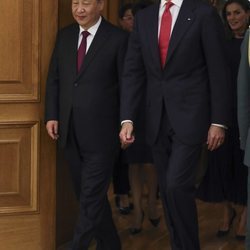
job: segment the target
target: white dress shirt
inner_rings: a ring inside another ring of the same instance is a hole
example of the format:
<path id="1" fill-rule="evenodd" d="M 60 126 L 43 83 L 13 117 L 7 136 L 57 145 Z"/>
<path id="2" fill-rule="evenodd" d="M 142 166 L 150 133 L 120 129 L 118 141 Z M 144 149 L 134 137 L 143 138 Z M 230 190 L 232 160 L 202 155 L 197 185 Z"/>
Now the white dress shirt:
<path id="1" fill-rule="evenodd" d="M 96 24 L 95 24 L 87 30 L 90 34 L 91 35 L 88 35 L 87 39 L 87 43 L 86 52 L 86 54 L 91 44 L 98 29 L 101 23 L 102 19 L 102 17 L 100 17 Z M 79 32 L 78 45 L 78 49 L 80 45 L 82 40 L 82 32 L 85 31 L 79 24 L 80 31 Z"/>
<path id="2" fill-rule="evenodd" d="M 172 0 L 173 5 L 171 6 L 170 10 L 172 18 L 171 33 L 172 33 L 174 25 L 175 25 L 180 9 L 183 2 L 183 0 Z M 159 19 L 158 28 L 158 35 L 159 37 L 161 22 L 162 16 L 164 12 L 166 3 L 170 0 L 161 0 L 159 11 L 159 16 L 158 21 Z"/>

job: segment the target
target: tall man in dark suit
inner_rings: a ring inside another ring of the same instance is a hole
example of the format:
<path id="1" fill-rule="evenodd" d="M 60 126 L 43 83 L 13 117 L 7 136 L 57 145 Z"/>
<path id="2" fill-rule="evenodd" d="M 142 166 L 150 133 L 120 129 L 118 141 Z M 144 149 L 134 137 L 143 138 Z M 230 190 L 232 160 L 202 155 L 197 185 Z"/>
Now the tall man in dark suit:
<path id="1" fill-rule="evenodd" d="M 127 36 L 124 32 L 107 22 L 101 15 L 104 5 L 104 0 L 72 0 L 72 10 L 73 16 L 77 23 L 65 28 L 59 32 L 52 58 L 48 76 L 46 94 L 46 127 L 49 135 L 54 139 L 59 138 L 59 144 L 63 148 L 71 170 L 76 193 L 80 201 L 80 213 L 73 240 L 73 250 L 87 250 L 92 239 L 96 238 L 98 250 L 117 250 L 121 249 L 119 237 L 112 219 L 111 211 L 107 197 L 107 192 L 116 154 L 119 148 L 119 80 L 125 53 L 127 41 Z"/>
<path id="2" fill-rule="evenodd" d="M 147 139 L 152 146 L 154 158 L 158 173 L 158 178 L 166 220 L 170 234 L 172 250 L 196 250 L 200 249 L 198 234 L 197 211 L 194 197 L 195 191 L 195 170 L 197 166 L 202 144 L 206 142 L 210 151 L 217 148 L 223 143 L 226 125 L 228 127 L 229 113 L 228 72 L 224 52 L 224 29 L 219 17 L 212 6 L 197 0 L 172 0 L 172 4 L 163 0 L 161 2 L 139 12 L 135 20 L 135 26 L 130 38 L 122 83 L 121 113 L 122 127 L 120 134 L 120 139 L 123 147 L 126 147 L 136 139 L 136 124 L 133 124 L 142 89 L 146 87 L 147 102 L 146 113 Z M 142 83 L 146 74 L 147 84 Z M 135 138 L 133 132 L 135 126 Z"/>

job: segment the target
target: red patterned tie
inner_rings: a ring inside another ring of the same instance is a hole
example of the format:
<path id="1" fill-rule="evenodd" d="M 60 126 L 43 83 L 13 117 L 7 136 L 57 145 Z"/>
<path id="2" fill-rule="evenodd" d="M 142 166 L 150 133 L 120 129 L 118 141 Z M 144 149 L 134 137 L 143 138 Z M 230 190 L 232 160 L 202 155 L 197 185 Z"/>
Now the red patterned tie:
<path id="1" fill-rule="evenodd" d="M 82 34 L 82 40 L 80 45 L 78 49 L 77 58 L 77 66 L 78 72 L 79 72 L 84 59 L 85 53 L 86 53 L 87 39 L 88 35 L 89 35 L 91 34 L 87 31 L 83 31 Z"/>
<path id="2" fill-rule="evenodd" d="M 165 6 L 165 8 L 164 12 L 162 16 L 160 29 L 159 40 L 159 44 L 160 56 L 162 68 L 164 67 L 166 60 L 167 53 L 170 39 L 171 30 L 172 18 L 171 14 L 170 9 L 173 4 L 171 1 L 168 1 Z"/>

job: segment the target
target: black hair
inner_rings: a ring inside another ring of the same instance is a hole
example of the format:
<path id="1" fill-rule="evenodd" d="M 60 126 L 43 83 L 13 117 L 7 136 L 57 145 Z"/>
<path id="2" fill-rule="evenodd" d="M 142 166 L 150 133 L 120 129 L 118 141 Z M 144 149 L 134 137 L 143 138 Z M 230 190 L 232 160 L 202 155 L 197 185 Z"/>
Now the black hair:
<path id="1" fill-rule="evenodd" d="M 130 9 L 132 10 L 133 6 L 133 4 L 129 3 L 127 4 L 126 4 L 122 6 L 121 7 L 119 10 L 118 15 L 121 20 L 123 18 L 126 11 Z"/>
<path id="2" fill-rule="evenodd" d="M 153 3 L 152 1 L 148 0 L 141 0 L 143 1 L 139 1 L 139 2 L 134 4 L 132 10 L 133 15 L 135 16 L 138 11 L 143 9 L 147 7 Z"/>
<path id="3" fill-rule="evenodd" d="M 224 21 L 226 29 L 226 33 L 228 37 L 229 38 L 235 37 L 234 36 L 230 27 L 227 20 L 227 10 L 228 5 L 235 3 L 241 6 L 244 11 L 246 12 L 250 11 L 250 2 L 247 0 L 230 0 L 226 1 L 223 7 L 222 12 L 222 17 Z M 246 27 L 247 30 L 249 24 L 250 24 L 248 19 L 248 25 Z"/>

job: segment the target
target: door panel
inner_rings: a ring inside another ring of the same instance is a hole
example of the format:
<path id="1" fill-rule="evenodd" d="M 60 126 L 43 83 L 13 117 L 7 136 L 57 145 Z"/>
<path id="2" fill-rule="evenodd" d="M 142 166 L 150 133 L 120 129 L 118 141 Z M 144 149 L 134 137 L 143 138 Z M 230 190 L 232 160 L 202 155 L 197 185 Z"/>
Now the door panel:
<path id="1" fill-rule="evenodd" d="M 0 250 L 55 250 L 55 145 L 47 136 L 43 120 L 45 85 L 49 61 L 57 30 L 58 3 L 54 0 L 1 0 L 0 5 L 1 13 L 0 22 L 0 138 Z"/>
<path id="2" fill-rule="evenodd" d="M 38 156 L 39 128 L 40 126 L 38 122 L 33 122 L 17 122 L 1 123 L 0 126 L 0 213 L 2 214 L 30 212 L 38 212 L 38 181 L 39 177 L 38 172 Z"/>
<path id="3" fill-rule="evenodd" d="M 38 69 L 39 66 L 38 61 L 39 60 L 38 53 L 38 39 L 39 29 L 38 25 L 40 7 L 38 0 L 33 1 L 16 0 L 12 1 L 0 1 L 0 9 L 5 10 L 1 16 L 0 28 L 1 32 L 0 49 L 1 47 L 0 58 L 0 102 L 25 101 L 38 101 Z"/>

